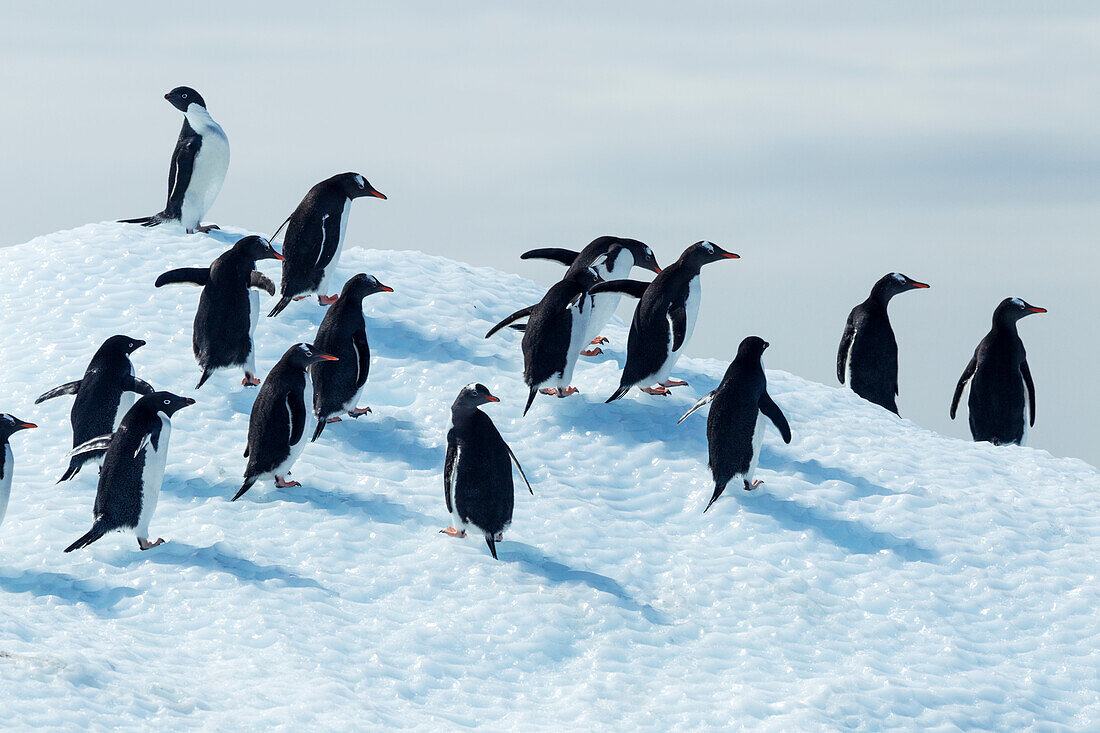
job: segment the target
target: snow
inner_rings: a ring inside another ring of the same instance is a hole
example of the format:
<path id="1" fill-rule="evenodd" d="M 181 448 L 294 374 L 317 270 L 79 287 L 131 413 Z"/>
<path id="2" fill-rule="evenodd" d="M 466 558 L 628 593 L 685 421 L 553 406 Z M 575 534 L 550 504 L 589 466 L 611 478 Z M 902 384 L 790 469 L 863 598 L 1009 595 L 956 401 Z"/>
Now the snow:
<path id="1" fill-rule="evenodd" d="M 653 730 L 740 727 L 767 729 L 1023 729 L 1044 721 L 1076 729 L 1100 726 L 1100 582 L 1100 472 L 1085 463 L 1028 448 L 978 445 L 938 436 L 834 388 L 769 369 L 769 391 L 791 422 L 794 440 L 786 447 L 769 427 L 753 494 L 732 488 L 703 516 L 712 487 L 706 465 L 705 408 L 677 427 L 676 418 L 719 381 L 726 364 L 683 357 L 675 375 L 692 383 L 667 399 L 639 395 L 603 406 L 617 384 L 627 330 L 617 319 L 607 328 L 608 354 L 581 362 L 574 379 L 582 394 L 563 400 L 540 396 L 525 420 L 519 332 L 480 338 L 493 322 L 540 297 L 543 288 L 516 276 L 416 253 L 347 249 L 338 281 L 363 270 L 396 290 L 365 300 L 373 362 L 363 400 L 375 413 L 329 426 L 294 467 L 301 489 L 259 485 L 237 504 L 228 501 L 240 484 L 249 409 L 256 392 L 240 386 L 240 371 L 219 372 L 198 393 L 189 337 L 199 289 L 151 287 L 160 271 L 209 263 L 242 232 L 187 236 L 179 229 L 93 224 L 6 249 L 0 276 L 2 409 L 42 426 L 14 436 L 15 482 L 0 539 L 0 703 L 7 726 L 313 727 Z M 71 397 L 32 405 L 45 389 L 79 377 L 99 342 L 116 332 L 148 340 L 133 356 L 138 377 L 199 401 L 174 417 L 165 483 L 150 532 L 170 542 L 142 553 L 131 535 L 110 534 L 86 551 L 65 555 L 61 550 L 90 526 L 96 471 L 58 487 L 69 445 Z M 515 518 L 495 563 L 480 536 L 457 541 L 438 532 L 448 524 L 441 475 L 450 404 L 463 384 L 481 381 L 505 402 L 485 407 L 532 478 L 535 497 L 517 489 Z M 313 337 L 323 313 L 313 299 L 293 304 L 277 319 L 262 318 L 256 333 L 261 378 L 290 343 Z M 736 272 L 705 273 L 711 287 L 736 282 Z"/>

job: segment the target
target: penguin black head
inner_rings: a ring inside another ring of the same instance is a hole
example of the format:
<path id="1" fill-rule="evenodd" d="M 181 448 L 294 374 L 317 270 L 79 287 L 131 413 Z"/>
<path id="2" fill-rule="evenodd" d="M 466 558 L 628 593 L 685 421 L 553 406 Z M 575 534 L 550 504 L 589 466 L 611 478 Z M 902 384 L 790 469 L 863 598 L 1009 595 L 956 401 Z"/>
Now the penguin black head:
<path id="1" fill-rule="evenodd" d="M 192 104 L 196 104 L 205 109 L 206 105 L 201 95 L 193 89 L 185 86 L 175 88 L 165 95 L 164 98 L 180 111 L 186 113 L 188 108 Z"/>
<path id="2" fill-rule="evenodd" d="M 241 255 L 246 257 L 253 262 L 260 260 L 269 259 L 284 260 L 283 256 L 276 252 L 270 242 L 262 237 L 254 235 L 250 235 L 238 240 L 233 247 L 233 251 Z"/>
<path id="3" fill-rule="evenodd" d="M 493 396 L 485 385 L 478 383 L 472 383 L 467 385 L 461 390 L 452 406 L 452 411 L 463 412 L 471 411 L 484 404 L 494 402 L 500 402 L 499 398 Z"/>
<path id="4" fill-rule="evenodd" d="M 379 282 L 374 276 L 363 273 L 358 273 L 346 282 L 341 293 L 341 298 L 350 297 L 354 297 L 363 298 L 370 295 L 381 292 L 394 292 L 393 289 Z"/>
<path id="5" fill-rule="evenodd" d="M 624 238 L 619 240 L 620 244 L 631 253 L 634 259 L 635 266 L 647 269 L 657 274 L 662 272 L 650 247 L 637 240 Z"/>
<path id="6" fill-rule="evenodd" d="M 7 442 L 8 438 L 14 433 L 24 429 L 38 428 L 36 424 L 30 423 L 19 419 L 10 414 L 0 414 L 0 443 Z"/>
<path id="7" fill-rule="evenodd" d="M 100 353 L 115 353 L 128 355 L 142 346 L 146 345 L 146 341 L 125 335 L 116 335 L 107 339 L 100 348 Z"/>
<path id="8" fill-rule="evenodd" d="M 298 343 L 291 347 L 286 353 L 284 357 L 290 364 L 304 370 L 313 365 L 325 361 L 338 361 L 338 358 L 330 354 L 321 351 L 311 344 L 303 343 Z"/>
<path id="9" fill-rule="evenodd" d="M 743 339 L 739 346 L 738 351 L 736 356 L 736 360 L 754 360 L 759 361 L 763 353 L 770 345 L 768 342 L 757 336 L 750 336 Z"/>
<path id="10" fill-rule="evenodd" d="M 386 196 L 372 187 L 370 183 L 360 174 L 352 172 L 347 172 L 338 177 L 345 193 L 349 199 L 354 199 L 366 196 L 371 196 L 385 200 Z"/>
<path id="11" fill-rule="evenodd" d="M 699 241 L 687 248 L 681 256 L 680 261 L 685 264 L 697 267 L 724 259 L 740 259 L 739 255 L 727 251 L 710 241 Z"/>
<path id="12" fill-rule="evenodd" d="M 142 397 L 134 407 L 141 406 L 155 413 L 161 413 L 170 418 L 179 409 L 195 404 L 195 399 L 184 397 L 165 391 L 158 391 Z"/>
<path id="13" fill-rule="evenodd" d="M 914 280 L 901 273 L 893 272 L 885 275 L 876 282 L 872 290 L 872 296 L 884 302 L 888 301 L 895 295 L 914 289 L 926 289 L 930 287 L 928 284 Z"/>
<path id="14" fill-rule="evenodd" d="M 1019 298 L 1010 297 L 1003 300 L 997 307 L 994 313 L 993 320 L 994 324 L 1013 324 L 1020 319 L 1032 314 L 1048 312 L 1045 308 L 1034 306 Z"/>

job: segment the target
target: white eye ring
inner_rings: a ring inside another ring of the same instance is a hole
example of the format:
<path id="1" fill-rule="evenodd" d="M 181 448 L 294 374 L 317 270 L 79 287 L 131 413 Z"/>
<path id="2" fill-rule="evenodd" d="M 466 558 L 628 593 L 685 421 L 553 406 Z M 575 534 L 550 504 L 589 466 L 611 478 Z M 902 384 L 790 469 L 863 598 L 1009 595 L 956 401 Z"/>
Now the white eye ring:
<path id="1" fill-rule="evenodd" d="M 163 402 L 164 405 L 169 405 L 171 401 L 169 399 L 165 399 Z"/>
<path id="2" fill-rule="evenodd" d="M 184 93 L 180 96 L 185 99 L 189 97 L 188 96 L 186 93 Z"/>

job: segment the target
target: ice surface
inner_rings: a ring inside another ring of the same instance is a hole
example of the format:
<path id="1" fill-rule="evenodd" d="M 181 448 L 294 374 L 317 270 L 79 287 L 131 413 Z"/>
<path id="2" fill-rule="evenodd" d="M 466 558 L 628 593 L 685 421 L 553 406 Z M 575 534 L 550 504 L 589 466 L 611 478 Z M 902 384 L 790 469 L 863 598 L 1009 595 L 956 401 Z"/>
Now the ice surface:
<path id="1" fill-rule="evenodd" d="M 265 482 L 236 504 L 252 391 L 240 386 L 240 371 L 218 372 L 200 392 L 189 339 L 199 289 L 153 289 L 161 271 L 213 261 L 237 235 L 185 235 L 178 229 L 94 224 L 6 249 L 0 277 L 2 409 L 42 426 L 15 439 L 16 479 L 0 542 L 0 702 L 4 725 L 263 728 L 276 724 L 341 728 L 649 729 L 743 726 L 776 730 L 834 728 L 1021 729 L 1046 720 L 1077 729 L 1100 726 L 1100 566 L 1100 472 L 1082 462 L 1027 448 L 969 444 L 925 431 L 841 390 L 769 370 L 769 391 L 789 418 L 795 439 L 788 447 L 769 429 L 757 477 L 767 482 L 751 495 L 732 486 L 706 516 L 701 512 L 713 489 L 706 466 L 705 408 L 678 427 L 675 420 L 702 394 L 716 386 L 726 364 L 683 358 L 675 375 L 692 383 L 667 399 L 639 395 L 603 406 L 617 385 L 627 332 L 618 320 L 608 327 L 609 355 L 580 363 L 574 379 L 581 396 L 537 399 L 528 418 L 520 419 L 525 396 L 517 331 L 481 339 L 490 324 L 541 296 L 541 287 L 518 277 L 411 252 L 345 251 L 339 280 L 364 270 L 396 289 L 365 300 L 373 362 L 363 400 L 375 413 L 329 426 L 292 472 L 305 486 L 281 491 Z M 69 445 L 71 397 L 32 406 L 41 391 L 79 377 L 99 342 L 117 332 L 148 340 L 133 356 L 139 377 L 199 400 L 175 417 L 164 487 L 151 532 L 170 542 L 143 554 L 131 535 L 108 535 L 88 550 L 66 556 L 61 550 L 90 526 L 96 471 L 56 487 Z M 456 541 L 437 532 L 448 524 L 441 475 L 450 404 L 462 385 L 480 380 L 505 402 L 485 407 L 528 471 L 536 496 L 517 490 L 515 520 L 494 562 L 480 536 Z M 293 304 L 277 319 L 262 318 L 256 335 L 261 378 L 290 343 L 312 337 L 323 314 L 314 299 Z"/>

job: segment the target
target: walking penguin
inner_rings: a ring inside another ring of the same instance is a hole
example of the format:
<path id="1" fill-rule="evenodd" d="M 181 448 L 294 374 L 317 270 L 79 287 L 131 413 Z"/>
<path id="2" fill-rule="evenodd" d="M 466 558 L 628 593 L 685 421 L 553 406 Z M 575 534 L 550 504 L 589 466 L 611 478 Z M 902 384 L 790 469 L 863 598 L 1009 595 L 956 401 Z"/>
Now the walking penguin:
<path id="1" fill-rule="evenodd" d="M 0 454 L 0 524 L 2 524 L 9 503 L 14 469 L 14 456 L 9 440 L 12 434 L 20 430 L 36 428 L 35 424 L 24 421 L 6 413 L 0 415 L 0 442 L 4 448 Z"/>

